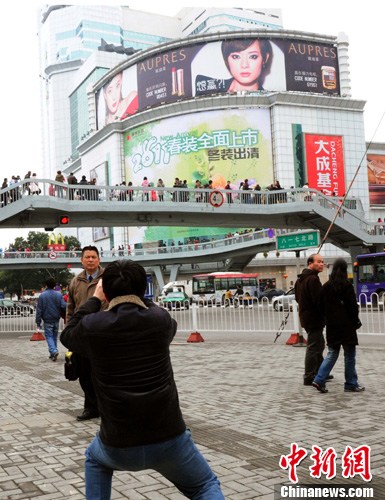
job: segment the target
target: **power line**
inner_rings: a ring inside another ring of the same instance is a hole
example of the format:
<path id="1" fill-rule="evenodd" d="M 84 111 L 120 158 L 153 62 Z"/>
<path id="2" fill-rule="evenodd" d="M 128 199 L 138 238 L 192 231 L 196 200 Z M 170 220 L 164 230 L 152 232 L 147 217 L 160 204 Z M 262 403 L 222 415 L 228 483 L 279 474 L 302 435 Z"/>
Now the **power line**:
<path id="1" fill-rule="evenodd" d="M 373 134 L 371 139 L 367 146 L 358 166 L 352 179 L 346 192 L 345 193 L 341 203 L 337 210 L 335 215 L 328 228 L 323 238 L 317 251 L 319 254 L 338 216 L 344 204 L 350 190 L 355 180 L 362 165 L 362 162 L 366 159 L 367 153 L 380 126 L 383 119 L 385 115 L 385 111 L 384 111 Z"/>

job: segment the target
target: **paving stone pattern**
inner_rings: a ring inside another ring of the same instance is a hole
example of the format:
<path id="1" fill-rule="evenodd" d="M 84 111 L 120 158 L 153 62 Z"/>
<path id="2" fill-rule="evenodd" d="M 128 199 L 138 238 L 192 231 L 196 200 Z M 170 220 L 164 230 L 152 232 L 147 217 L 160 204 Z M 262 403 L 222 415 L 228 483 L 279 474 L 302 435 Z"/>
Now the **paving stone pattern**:
<path id="1" fill-rule="evenodd" d="M 342 478 L 339 459 L 335 483 L 348 485 L 373 486 L 376 500 L 385 499 L 385 440 L 384 345 L 362 343 L 358 349 L 357 366 L 360 382 L 366 386 L 366 392 L 358 394 L 343 393 L 343 359 L 339 360 L 334 371 L 335 380 L 328 384 L 329 394 L 320 394 L 314 388 L 301 385 L 305 349 L 285 345 L 286 337 L 273 344 L 273 336 L 263 338 L 226 332 L 223 336 L 207 336 L 204 343 L 187 343 L 185 337 L 179 335 L 171 347 L 174 370 L 184 416 L 197 444 L 220 479 L 226 500 L 274 500 L 274 485 L 289 484 L 288 472 L 279 468 L 279 456 L 288 454 L 293 441 L 311 453 L 311 446 L 334 447 L 339 458 L 348 444 L 353 448 L 366 444 L 371 446 L 371 470 L 374 480 L 368 484 L 359 476 L 347 480 Z M 63 376 L 63 347 L 57 363 L 50 362 L 45 341 L 31 342 L 26 335 L 14 334 L 0 339 L 0 499 L 14 500 L 25 499 L 84 499 L 84 450 L 98 428 L 98 420 L 77 423 L 75 416 L 81 412 L 83 401 L 81 390 L 77 382 L 67 382 Z M 112 499 L 178 500 L 184 497 L 159 474 L 149 470 L 137 473 L 119 472 L 114 474 Z M 333 484 L 325 478 L 316 479 L 310 478 L 309 467 L 312 463 L 308 456 L 298 468 L 300 484 Z"/>

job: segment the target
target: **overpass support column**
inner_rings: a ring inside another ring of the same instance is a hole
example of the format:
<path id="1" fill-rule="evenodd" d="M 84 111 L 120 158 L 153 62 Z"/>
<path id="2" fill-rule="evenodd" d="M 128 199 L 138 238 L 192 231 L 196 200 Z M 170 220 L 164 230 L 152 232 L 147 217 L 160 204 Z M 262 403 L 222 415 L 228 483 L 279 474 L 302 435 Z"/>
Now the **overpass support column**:
<path id="1" fill-rule="evenodd" d="M 180 266 L 179 264 L 175 264 L 171 266 L 170 275 L 170 282 L 177 281 L 177 279 L 178 271 Z"/>
<path id="2" fill-rule="evenodd" d="M 153 266 L 154 273 L 156 277 L 159 286 L 159 290 L 162 291 L 162 290 L 165 285 L 164 275 L 162 270 L 161 267 L 162 266 Z"/>
<path id="3" fill-rule="evenodd" d="M 385 242 L 380 244 L 375 244 L 375 250 L 376 254 L 378 252 L 384 252 L 385 246 Z"/>
<path id="4" fill-rule="evenodd" d="M 356 260 L 356 256 L 360 254 L 365 253 L 362 247 L 362 246 L 357 245 L 355 246 L 349 246 L 349 251 L 351 258 L 352 268 L 353 268 L 355 260 Z"/>

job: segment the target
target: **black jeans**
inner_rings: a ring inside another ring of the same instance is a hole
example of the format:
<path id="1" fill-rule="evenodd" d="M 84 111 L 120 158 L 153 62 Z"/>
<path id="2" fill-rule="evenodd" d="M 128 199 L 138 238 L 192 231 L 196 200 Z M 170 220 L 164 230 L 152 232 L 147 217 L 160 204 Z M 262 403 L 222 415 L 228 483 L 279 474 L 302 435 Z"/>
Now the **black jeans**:
<path id="1" fill-rule="evenodd" d="M 307 345 L 305 359 L 305 367 L 304 380 L 307 381 L 312 382 L 317 374 L 318 370 L 321 365 L 323 361 L 323 353 L 325 346 L 325 340 L 323 334 L 323 327 L 314 327 L 316 328 L 306 329 L 307 335 Z"/>
<path id="2" fill-rule="evenodd" d="M 79 382 L 82 389 L 84 393 L 84 409 L 89 411 L 93 413 L 98 413 L 98 409 L 96 396 L 93 384 L 91 372 L 91 366 L 88 358 L 83 356 L 79 356 L 80 360 L 79 369 Z"/>

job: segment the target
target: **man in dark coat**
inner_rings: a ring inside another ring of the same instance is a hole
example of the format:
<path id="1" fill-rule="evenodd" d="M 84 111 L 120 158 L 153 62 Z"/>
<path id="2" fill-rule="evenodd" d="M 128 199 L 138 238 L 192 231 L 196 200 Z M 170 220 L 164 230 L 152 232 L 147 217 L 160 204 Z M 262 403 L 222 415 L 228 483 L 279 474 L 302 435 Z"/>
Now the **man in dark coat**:
<path id="1" fill-rule="evenodd" d="M 119 260 L 107 265 L 92 297 L 76 311 L 59 338 L 68 349 L 85 354 L 90 361 L 101 420 L 100 431 L 86 450 L 85 474 L 87 499 L 110 499 L 113 471 L 118 470 L 137 471 L 147 469 L 154 469 L 172 482 L 187 498 L 224 500 L 218 480 L 196 447 L 186 426 L 181 411 L 170 358 L 169 346 L 176 332 L 176 324 L 167 311 L 144 298 L 147 282 L 145 269 L 139 264 L 128 260 Z M 102 312 L 102 305 L 105 298 L 109 303 L 108 309 Z"/>
<path id="2" fill-rule="evenodd" d="M 71 172 L 69 176 L 67 177 L 67 181 L 68 185 L 76 185 L 77 183 L 77 179 L 75 175 Z M 74 200 L 75 190 L 70 188 L 69 189 L 69 198 L 70 200 Z"/>
<path id="3" fill-rule="evenodd" d="M 299 307 L 299 314 L 301 326 L 307 331 L 307 345 L 305 359 L 304 385 L 311 386 L 314 379 L 323 360 L 323 353 L 325 346 L 325 342 L 323 334 L 323 329 L 325 324 L 320 302 L 322 286 L 318 274 L 323 271 L 324 263 L 322 256 L 318 254 L 313 254 L 308 257 L 307 262 L 308 267 L 299 275 L 295 285 L 295 297 Z"/>
<path id="4" fill-rule="evenodd" d="M 345 371 L 345 384 L 344 388 L 345 392 L 361 392 L 366 389 L 358 383 L 358 378 L 355 366 L 356 364 L 356 346 L 358 343 L 357 328 L 360 328 L 359 311 L 355 293 L 353 286 L 349 281 L 347 275 L 347 262 L 340 258 L 335 261 L 332 272 L 328 281 L 323 285 L 321 293 L 321 305 L 324 313 L 326 324 L 326 337 L 328 348 L 328 353 L 321 366 L 312 384 L 321 393 L 328 392 L 325 386 L 326 380 L 338 358 L 341 346 L 342 346 L 344 351 Z"/>

